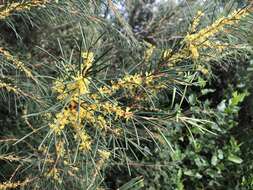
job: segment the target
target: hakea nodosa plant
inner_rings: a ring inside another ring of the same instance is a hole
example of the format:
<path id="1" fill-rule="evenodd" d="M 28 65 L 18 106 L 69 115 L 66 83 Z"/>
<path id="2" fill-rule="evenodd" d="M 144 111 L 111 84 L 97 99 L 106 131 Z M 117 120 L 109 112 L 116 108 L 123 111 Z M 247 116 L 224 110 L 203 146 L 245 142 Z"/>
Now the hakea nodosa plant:
<path id="1" fill-rule="evenodd" d="M 150 97 L 147 92 L 154 96 L 158 95 L 158 92 L 167 87 L 162 79 L 166 79 L 166 73 L 137 73 L 132 75 L 128 74 L 119 79 L 113 80 L 108 84 L 94 88 L 92 80 L 87 73 L 92 67 L 94 56 L 93 52 L 83 52 L 82 57 L 84 61 L 79 71 L 74 73 L 75 66 L 66 66 L 66 76 L 57 79 L 54 83 L 53 88 L 57 95 L 57 100 L 64 103 L 64 108 L 54 116 L 54 120 L 49 126 L 56 135 L 60 135 L 66 126 L 71 126 L 75 133 L 75 139 L 81 142 L 79 148 L 83 151 L 87 151 L 91 149 L 92 139 L 83 126 L 84 123 L 97 127 L 102 130 L 109 131 L 119 135 L 120 128 L 114 128 L 112 124 L 120 119 L 127 121 L 134 119 L 135 115 L 140 110 L 132 104 L 124 105 L 117 99 L 118 92 L 128 92 L 123 95 L 134 101 L 138 100 L 139 107 L 145 109 L 145 105 L 148 105 L 147 109 L 150 109 L 150 105 L 144 103 L 141 107 L 142 102 L 148 101 Z M 223 46 L 217 43 L 213 37 L 223 30 L 225 26 L 236 24 L 242 18 L 248 15 L 248 9 L 242 9 L 232 13 L 226 17 L 222 17 L 209 26 L 198 31 L 197 28 L 200 22 L 201 18 L 205 14 L 198 12 L 192 23 L 188 33 L 182 42 L 186 44 L 182 49 L 175 53 L 170 50 L 165 50 L 164 57 L 169 64 L 175 63 L 179 61 L 190 57 L 194 60 L 199 59 L 199 50 L 207 48 L 215 48 Z M 145 60 L 148 61 L 156 47 L 150 44 L 145 54 Z M 200 66 L 197 68 L 203 73 L 208 73 L 207 69 Z M 113 117 L 113 122 L 108 116 Z"/>
<path id="2" fill-rule="evenodd" d="M 49 114 L 50 123 L 48 124 L 50 132 L 56 142 L 54 148 L 55 152 L 51 156 L 50 146 L 44 147 L 40 146 L 40 150 L 46 157 L 44 162 L 51 166 L 45 170 L 46 175 L 61 183 L 61 171 L 59 161 L 62 158 L 64 166 L 69 167 L 68 174 L 73 176 L 73 172 L 80 170 L 74 166 L 75 161 L 68 160 L 66 154 L 72 154 L 75 150 L 68 150 L 69 142 L 74 142 L 78 147 L 78 151 L 86 155 L 93 150 L 95 139 L 90 135 L 90 130 L 94 129 L 100 131 L 104 134 L 112 133 L 113 135 L 122 136 L 124 132 L 118 123 L 124 123 L 126 126 L 135 125 L 135 121 L 142 119 L 148 121 L 155 126 L 161 123 L 164 124 L 166 119 L 170 119 L 175 116 L 169 115 L 168 110 L 162 108 L 158 109 L 154 104 L 151 97 L 157 97 L 160 91 L 168 87 L 167 83 L 187 84 L 191 81 L 182 81 L 172 78 L 168 79 L 169 73 L 156 71 L 143 71 L 133 74 L 126 74 L 117 79 L 113 79 L 109 82 L 98 83 L 89 74 L 93 67 L 95 55 L 92 51 L 85 51 L 81 54 L 83 61 L 79 68 L 71 64 L 65 65 L 63 75 L 57 78 L 53 83 L 53 91 L 56 96 L 54 100 L 56 100 L 60 108 L 55 114 Z M 223 31 L 225 27 L 235 24 L 242 18 L 248 15 L 248 9 L 241 9 L 227 16 L 219 19 L 209 26 L 199 30 L 198 29 L 203 13 L 198 11 L 186 36 L 181 42 L 185 45 L 175 52 L 171 49 L 165 49 L 163 58 L 169 66 L 173 65 L 185 59 L 191 59 L 195 61 L 201 58 L 201 52 L 207 49 L 222 49 L 225 45 L 218 42 L 214 37 L 219 33 Z M 17 3 L 9 4 L 0 14 L 0 20 L 5 19 L 13 13 L 28 10 L 33 7 L 39 7 L 50 1 L 31 0 L 25 4 Z M 36 80 L 33 76 L 31 70 L 13 56 L 1 47 L 0 52 L 7 61 L 11 62 L 29 78 Z M 96 167 L 93 173 L 93 180 L 97 176 L 99 171 L 110 157 L 110 152 L 99 147 L 98 152 L 99 158 L 96 162 Z M 149 45 L 143 58 L 147 63 L 156 49 L 154 45 Z M 190 120 L 186 117 L 181 117 L 179 112 L 175 114 L 176 120 L 185 123 L 191 124 L 197 121 L 195 118 Z M 16 88 L 2 82 L 0 88 L 4 88 L 15 93 L 21 93 Z M 6 183 L 1 187 L 6 189 L 20 186 L 24 183 L 19 182 L 15 183 Z M 200 66 L 198 68 L 202 73 L 207 74 L 208 70 Z M 151 116 L 144 110 L 153 111 Z M 163 117 L 164 121 L 159 121 L 157 117 Z M 141 124 L 146 128 L 145 124 Z M 202 127 L 201 130 L 206 130 Z M 66 130 L 68 133 L 66 137 Z"/>

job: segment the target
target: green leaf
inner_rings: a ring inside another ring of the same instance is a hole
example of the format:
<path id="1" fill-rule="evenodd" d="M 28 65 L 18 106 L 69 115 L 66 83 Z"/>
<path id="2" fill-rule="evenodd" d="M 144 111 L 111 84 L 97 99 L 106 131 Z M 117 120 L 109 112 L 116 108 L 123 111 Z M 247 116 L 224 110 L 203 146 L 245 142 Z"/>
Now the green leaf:
<path id="1" fill-rule="evenodd" d="M 216 155 L 213 155 L 211 159 L 211 164 L 214 166 L 216 166 L 218 162 L 218 159 Z"/>
<path id="2" fill-rule="evenodd" d="M 201 89 L 201 94 L 204 95 L 208 94 L 209 93 L 215 92 L 217 90 L 213 89 L 203 89 L 202 91 Z"/>
<path id="3" fill-rule="evenodd" d="M 196 95 L 195 94 L 191 94 L 188 99 L 191 105 L 195 105 L 197 101 Z"/>
<path id="4" fill-rule="evenodd" d="M 205 87 L 207 82 L 202 78 L 200 77 L 198 77 L 198 82 L 200 86 L 200 87 L 204 88 Z"/>
<path id="5" fill-rule="evenodd" d="M 220 148 L 218 151 L 218 157 L 219 159 L 223 159 L 224 157 L 223 152 Z"/>
<path id="6" fill-rule="evenodd" d="M 118 190 L 138 190 L 144 187 L 144 180 L 142 176 L 140 176 L 132 179 L 128 182 L 119 188 Z"/>
<path id="7" fill-rule="evenodd" d="M 243 93 L 239 93 L 236 91 L 234 92 L 233 92 L 232 96 L 233 96 L 230 102 L 230 105 L 235 106 L 236 106 L 244 100 L 244 98 L 249 94 L 247 92 Z"/>
<path id="8" fill-rule="evenodd" d="M 223 101 L 219 103 L 217 107 L 218 111 L 223 112 L 224 112 L 226 108 L 226 103 L 225 105 L 226 100 L 223 100 Z"/>
<path id="9" fill-rule="evenodd" d="M 239 157 L 235 155 L 231 154 L 228 156 L 228 160 L 235 163 L 240 164 L 244 161 Z"/>
<path id="10" fill-rule="evenodd" d="M 186 170 L 185 172 L 184 170 L 184 175 L 190 176 L 194 176 L 193 172 L 190 170 Z"/>

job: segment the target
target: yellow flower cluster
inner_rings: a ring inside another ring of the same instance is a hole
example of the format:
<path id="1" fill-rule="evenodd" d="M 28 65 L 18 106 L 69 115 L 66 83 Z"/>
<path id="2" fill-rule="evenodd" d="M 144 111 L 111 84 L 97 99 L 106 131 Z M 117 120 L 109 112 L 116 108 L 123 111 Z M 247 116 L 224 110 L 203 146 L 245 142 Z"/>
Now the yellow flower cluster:
<path id="1" fill-rule="evenodd" d="M 6 19 L 5 18 L 10 16 L 13 12 L 19 12 L 27 10 L 29 10 L 33 7 L 42 6 L 49 2 L 49 0 L 32 0 L 28 2 L 16 2 L 8 4 L 3 10 L 0 10 L 0 20 Z"/>
<path id="2" fill-rule="evenodd" d="M 196 31 L 198 25 L 199 25 L 201 17 L 204 15 L 200 10 L 194 18 L 189 32 L 185 37 L 183 41 L 186 45 L 186 46 L 177 52 L 173 54 L 169 54 L 169 58 L 165 57 L 165 59 L 167 59 L 168 66 L 172 66 L 178 62 L 179 62 L 184 59 L 191 58 L 196 61 L 200 56 L 199 52 L 200 50 L 209 48 L 210 49 L 221 52 L 225 47 L 226 49 L 226 44 L 217 43 L 215 39 L 210 39 L 212 38 L 216 35 L 221 32 L 227 32 L 224 30 L 225 26 L 236 24 L 242 18 L 248 15 L 250 11 L 246 8 L 243 9 L 240 9 L 234 12 L 226 17 L 222 17 L 209 26 L 208 26 L 204 28 L 199 31 Z"/>
<path id="3" fill-rule="evenodd" d="M 136 74 L 132 75 L 126 74 L 123 78 L 118 80 L 118 81 L 113 82 L 112 81 L 110 86 L 103 86 L 98 90 L 100 94 L 105 94 L 110 96 L 114 93 L 121 89 L 129 90 L 131 92 L 135 91 L 133 90 L 141 86 L 143 86 L 148 85 L 146 86 L 151 86 L 152 82 L 154 81 L 154 77 L 153 76 L 146 73 L 145 76 L 141 76 L 140 74 Z"/>
<path id="4" fill-rule="evenodd" d="M 134 74 L 136 75 L 126 75 L 123 79 L 119 79 L 119 81 L 117 83 L 113 85 L 113 89 L 120 89 L 120 88 L 132 90 L 132 89 L 137 87 L 141 85 L 143 80 L 141 76 L 138 74 Z"/>
<path id="5" fill-rule="evenodd" d="M 178 52 L 171 55 L 167 60 L 168 66 L 173 66 L 178 62 L 188 57 L 188 51 L 185 50 L 187 49 L 183 49 Z"/>
<path id="6" fill-rule="evenodd" d="M 209 70 L 203 66 L 202 65 L 198 65 L 197 68 L 197 70 L 201 72 L 202 74 L 207 75 L 209 72 Z"/>
<path id="7" fill-rule="evenodd" d="M 74 137 L 77 141 L 81 141 L 80 142 L 79 150 L 83 151 L 87 151 L 91 149 L 91 141 L 90 137 L 83 128 L 83 125 L 76 123 L 78 124 L 73 125 L 74 131 L 75 129 L 76 135 Z"/>
<path id="8" fill-rule="evenodd" d="M 53 130 L 56 135 L 60 135 L 61 133 L 67 125 L 73 128 L 75 132 L 75 138 L 77 141 L 80 140 L 80 145 L 79 149 L 85 151 L 90 150 L 91 144 L 91 139 L 83 128 L 82 121 L 88 123 L 93 126 L 97 126 L 101 129 L 107 129 L 108 125 L 106 120 L 107 114 L 115 114 L 115 119 L 120 118 L 118 117 L 124 118 L 127 120 L 132 117 L 132 112 L 130 112 L 128 107 L 124 112 L 121 107 L 116 105 L 109 102 L 94 104 L 89 104 L 85 103 L 78 107 L 78 104 L 74 102 L 70 102 L 69 108 L 65 109 L 61 112 L 57 113 L 53 123 L 48 126 Z M 99 115 L 94 112 L 100 112 L 103 113 Z M 115 131 L 115 135 L 119 133 Z"/>
<path id="9" fill-rule="evenodd" d="M 62 183 L 61 178 L 60 180 L 60 175 L 59 170 L 55 167 L 53 167 L 46 176 L 48 177 L 52 177 L 52 179 L 60 183 Z"/>
<path id="10" fill-rule="evenodd" d="M 138 74 L 133 75 L 127 74 L 123 77 L 110 83 L 110 84 L 94 88 L 90 85 L 92 84 L 92 79 L 86 76 L 87 72 L 92 66 L 94 60 L 94 56 L 92 52 L 83 52 L 82 57 L 84 61 L 80 71 L 77 75 L 71 74 L 71 69 L 67 71 L 68 73 L 65 77 L 58 79 L 54 84 L 53 88 L 57 95 L 57 99 L 61 100 L 65 100 L 65 108 L 60 112 L 56 114 L 53 122 L 49 126 L 54 132 L 54 134 L 60 136 L 65 127 L 69 127 L 73 130 L 75 141 L 78 141 L 80 151 L 89 151 L 91 148 L 92 140 L 84 127 L 87 124 L 99 128 L 100 130 L 112 132 L 118 136 L 121 132 L 119 128 L 113 128 L 113 123 L 119 119 L 123 119 L 127 121 L 133 118 L 134 115 L 130 107 L 125 107 L 123 108 L 114 96 L 116 92 L 122 93 L 123 89 L 125 93 L 124 96 L 132 96 L 136 101 L 141 89 L 142 89 L 142 93 L 141 97 L 145 97 L 143 94 L 147 92 L 143 89 L 144 87 L 148 89 L 150 93 L 154 93 L 160 90 L 163 86 L 155 84 L 155 79 L 161 77 L 150 74 L 152 73 Z M 60 156 L 62 152 L 61 149 L 59 144 L 57 151 Z M 107 119 L 109 118 L 113 118 L 112 120 Z M 71 80 L 71 82 L 67 81 Z"/>
<path id="11" fill-rule="evenodd" d="M 236 23 L 242 18 L 248 15 L 249 14 L 247 10 L 248 9 L 241 9 L 239 10 L 234 12 L 226 17 L 222 17 L 214 22 L 212 25 L 202 29 L 196 33 L 190 34 L 188 33 L 185 38 L 184 41 L 189 49 L 191 53 L 191 57 L 196 60 L 197 59 L 199 58 L 199 50 L 197 49 L 203 48 L 204 44 L 210 43 L 208 42 L 210 38 L 218 34 L 219 32 L 224 31 L 224 27 L 228 25 L 232 25 Z M 195 21 L 193 24 L 197 25 L 197 21 L 195 24 Z M 192 27 L 196 28 L 195 26 Z"/>
<path id="12" fill-rule="evenodd" d="M 70 113 L 69 110 L 65 109 L 67 110 L 63 110 L 63 111 L 56 114 L 55 117 L 54 122 L 48 126 L 57 134 L 60 134 L 61 132 L 64 128 L 69 122 Z"/>
<path id="13" fill-rule="evenodd" d="M 144 57 L 145 62 L 149 61 L 156 47 L 153 45 L 149 43 L 147 43 L 148 48 L 147 49 L 145 52 Z"/>
<path id="14" fill-rule="evenodd" d="M 63 157 L 65 153 L 64 143 L 65 142 L 61 140 L 58 142 L 57 143 L 55 146 L 56 151 L 57 155 L 58 159 L 59 158 Z"/>
<path id="15" fill-rule="evenodd" d="M 163 58 L 166 59 L 170 56 L 171 56 L 172 50 L 173 49 L 166 49 L 163 54 Z"/>
<path id="16" fill-rule="evenodd" d="M 108 114 L 114 113 L 115 115 L 115 120 L 119 118 L 126 118 L 124 119 L 129 120 L 131 117 L 132 119 L 133 114 L 134 113 L 130 112 L 130 108 L 127 107 L 125 111 L 119 106 L 116 105 L 118 104 L 113 104 L 108 102 L 104 102 L 106 103 L 101 104 L 102 108 L 107 112 L 104 113 L 110 113 Z"/>
<path id="17" fill-rule="evenodd" d="M 190 31 L 191 33 L 196 32 L 196 30 L 200 22 L 202 16 L 204 16 L 204 13 L 200 11 L 198 11 L 196 16 L 195 16 L 191 25 Z"/>
<path id="18" fill-rule="evenodd" d="M 90 148 L 91 143 L 90 138 L 86 132 L 82 129 L 83 127 L 80 123 L 80 121 L 84 120 L 91 123 L 95 123 L 95 117 L 93 112 L 91 111 L 86 110 L 82 108 L 81 107 L 79 111 L 75 108 L 70 107 L 68 108 L 63 110 L 63 111 L 56 114 L 55 118 L 53 123 L 48 126 L 53 130 L 56 135 L 60 135 L 64 128 L 68 125 L 72 127 L 74 129 L 75 133 L 75 138 L 76 140 L 80 140 L 81 144 L 79 148 L 80 148 L 80 150 L 88 151 Z"/>
<path id="19" fill-rule="evenodd" d="M 107 127 L 107 123 L 105 117 L 109 114 L 115 114 L 115 119 L 119 118 L 123 118 L 127 120 L 128 120 L 133 116 L 132 111 L 131 113 L 127 107 L 125 111 L 121 108 L 122 107 L 116 105 L 116 103 L 114 104 L 110 102 L 104 102 L 100 103 L 98 102 L 93 104 L 89 104 L 85 102 L 82 102 L 80 107 L 79 108 L 78 103 L 72 102 L 69 104 L 69 108 L 63 110 L 55 115 L 55 118 L 53 123 L 48 126 L 56 133 L 54 134 L 60 135 L 65 126 L 69 125 L 73 127 L 78 125 L 76 124 L 84 121 L 92 125 L 96 125 L 102 129 L 106 129 Z M 99 115 L 98 114 L 98 113 L 103 113 Z"/>
<path id="20" fill-rule="evenodd" d="M 111 154 L 111 153 L 105 150 L 99 150 L 99 154 L 102 160 L 108 160 Z"/>
<path id="21" fill-rule="evenodd" d="M 55 135 L 60 135 L 66 126 L 70 126 L 75 133 L 74 138 L 75 136 L 76 141 L 80 141 L 79 150 L 86 151 L 90 150 L 91 144 L 91 139 L 83 127 L 84 123 L 88 123 L 92 126 L 96 126 L 103 130 L 108 128 L 107 119 L 108 115 L 114 115 L 116 120 L 120 118 L 127 120 L 133 117 L 133 113 L 130 112 L 130 108 L 123 109 L 122 107 L 118 105 L 117 101 L 112 102 L 107 100 L 105 101 L 101 99 L 99 95 L 100 91 L 92 95 L 91 96 L 89 84 L 91 79 L 87 77 L 80 74 L 80 72 L 75 76 L 71 76 L 71 72 L 69 74 L 73 81 L 64 84 L 64 81 L 69 79 L 67 78 L 59 79 L 53 84 L 53 88 L 57 95 L 57 99 L 62 100 L 68 100 L 66 107 L 60 112 L 56 113 L 54 120 L 49 126 L 53 131 Z M 128 76 L 124 78 L 124 81 L 119 79 L 118 83 L 113 86 L 113 89 L 116 90 L 123 86 L 127 83 L 134 83 L 130 85 L 140 85 L 142 80 L 139 76 L 135 75 L 136 76 Z M 85 74 L 88 69 L 92 66 L 92 61 L 94 60 L 94 56 L 92 52 L 83 52 L 82 56 L 84 60 L 82 67 L 82 74 Z M 83 95 L 87 96 L 85 100 L 79 97 Z M 105 90 L 105 87 L 100 88 Z M 133 88 L 130 86 L 128 86 L 128 88 Z M 114 132 L 114 129 L 110 130 Z M 110 91 L 109 94 L 113 91 Z"/>
<path id="22" fill-rule="evenodd" d="M 57 99 L 62 100 L 70 96 L 72 101 L 78 101 L 78 99 L 80 96 L 81 95 L 88 94 L 89 92 L 90 77 L 83 77 L 86 73 L 88 69 L 92 66 L 92 63 L 94 59 L 94 56 L 92 52 L 83 52 L 82 55 L 82 57 L 84 60 L 83 64 L 81 66 L 81 70 L 78 72 L 76 76 L 71 76 L 71 81 L 67 83 L 63 83 L 68 79 L 65 77 L 61 79 L 57 79 L 53 84 L 53 85 L 52 89 L 57 93 L 58 93 Z M 69 72 L 68 68 L 67 67 L 66 71 Z"/>
<path id="23" fill-rule="evenodd" d="M 73 100 L 78 100 L 78 98 L 81 94 L 82 95 L 89 93 L 89 79 L 85 78 L 84 78 L 81 76 L 76 76 L 78 77 L 74 77 L 74 81 L 72 84 L 72 82 L 67 85 L 67 89 L 72 93 Z"/>
<path id="24" fill-rule="evenodd" d="M 25 64 L 21 62 L 21 61 L 17 59 L 13 56 L 6 50 L 4 50 L 1 46 L 0 49 L 0 53 L 4 55 L 5 59 L 11 62 L 13 63 L 11 64 L 14 64 L 16 68 L 22 71 L 26 74 L 26 76 L 32 79 L 37 82 L 37 81 L 33 75 L 32 74 L 31 70 L 25 66 Z"/>
<path id="25" fill-rule="evenodd" d="M 97 122 L 99 127 L 102 129 L 106 129 L 108 125 L 106 121 L 105 117 L 104 117 L 100 115 L 97 117 Z"/>
<path id="26" fill-rule="evenodd" d="M 8 91 L 8 92 L 12 92 L 17 95 L 20 95 L 36 99 L 37 98 L 30 95 L 31 94 L 26 93 L 16 86 L 12 85 L 13 84 L 6 83 L 0 80 L 0 89 L 2 89 L 2 88 Z"/>
<path id="27" fill-rule="evenodd" d="M 227 17 L 222 17 L 214 22 L 212 25 L 205 28 L 194 34 L 189 34 L 185 37 L 185 41 L 188 42 L 201 43 L 205 41 L 209 38 L 215 35 L 223 30 L 226 25 L 232 25 L 236 23 L 242 18 L 248 15 L 249 14 L 246 8 L 241 10 L 235 11 L 230 15 Z"/>
<path id="28" fill-rule="evenodd" d="M 53 82 L 52 89 L 52 90 L 58 94 L 57 99 L 62 100 L 64 100 L 66 98 L 67 94 L 65 94 L 65 87 L 64 80 L 62 79 L 57 79 Z"/>
<path id="29" fill-rule="evenodd" d="M 17 189 L 16 188 L 20 187 L 24 187 L 26 185 L 31 181 L 27 179 L 28 180 L 26 180 L 22 182 L 18 181 L 19 182 L 10 182 L 10 181 L 8 182 L 0 183 L 0 190 Z"/>
<path id="30" fill-rule="evenodd" d="M 76 76 L 74 76 L 71 81 L 65 84 L 64 85 L 64 81 L 67 79 L 57 79 L 53 84 L 53 85 L 52 89 L 57 93 L 58 93 L 57 99 L 59 100 L 63 100 L 70 96 L 71 96 L 71 100 L 78 101 L 78 97 L 81 95 L 83 95 L 89 93 L 89 85 L 90 83 L 89 78 L 84 78 L 80 75 Z"/>
<path id="31" fill-rule="evenodd" d="M 199 52 L 197 46 L 193 45 L 194 44 L 189 44 L 189 49 L 191 53 L 192 58 L 195 60 L 199 58 Z"/>
<path id="32" fill-rule="evenodd" d="M 16 94 L 20 94 L 20 90 L 16 87 L 1 81 L 0 79 L 0 89 L 3 88 L 4 88 L 8 91 L 10 92 L 14 92 Z"/>

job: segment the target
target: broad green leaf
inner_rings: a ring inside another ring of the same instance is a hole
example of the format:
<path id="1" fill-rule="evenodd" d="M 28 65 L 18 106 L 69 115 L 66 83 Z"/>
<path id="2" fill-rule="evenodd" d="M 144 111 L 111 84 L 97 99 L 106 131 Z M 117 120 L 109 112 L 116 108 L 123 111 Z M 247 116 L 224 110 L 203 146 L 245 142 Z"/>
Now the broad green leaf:
<path id="1" fill-rule="evenodd" d="M 239 157 L 235 155 L 231 154 L 228 156 L 228 160 L 235 163 L 240 164 L 244 161 Z"/>
<path id="2" fill-rule="evenodd" d="M 223 159 L 224 157 L 223 152 L 220 148 L 218 151 L 218 157 L 219 159 Z"/>
<path id="3" fill-rule="evenodd" d="M 216 155 L 214 154 L 211 159 L 211 164 L 214 166 L 216 166 L 218 162 L 218 159 Z"/>
<path id="4" fill-rule="evenodd" d="M 226 100 L 224 100 L 220 103 L 219 103 L 217 107 L 218 111 L 223 112 L 224 112 L 226 108 L 226 103 L 225 105 Z"/>

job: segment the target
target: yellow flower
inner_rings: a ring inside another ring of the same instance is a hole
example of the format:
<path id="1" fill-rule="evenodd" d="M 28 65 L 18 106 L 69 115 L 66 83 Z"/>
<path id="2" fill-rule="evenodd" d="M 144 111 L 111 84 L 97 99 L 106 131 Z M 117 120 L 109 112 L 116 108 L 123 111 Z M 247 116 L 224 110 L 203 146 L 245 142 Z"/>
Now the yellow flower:
<path id="1" fill-rule="evenodd" d="M 99 125 L 99 126 L 101 129 L 105 129 L 107 127 L 107 123 L 104 117 L 100 115 L 97 117 L 97 121 Z"/>
<path id="2" fill-rule="evenodd" d="M 205 75 L 207 75 L 209 73 L 208 69 L 207 69 L 201 65 L 198 65 L 197 68 L 198 72 L 199 71 Z"/>
<path id="3" fill-rule="evenodd" d="M 94 56 L 93 52 L 82 52 L 82 53 L 81 55 L 84 60 L 83 67 L 82 65 L 83 74 L 85 74 L 90 67 L 91 67 L 94 60 Z"/>
<path id="4" fill-rule="evenodd" d="M 84 78 L 81 76 L 76 76 L 78 77 L 74 77 L 74 82 L 69 84 L 68 88 L 69 90 L 73 90 L 76 91 L 82 95 L 88 93 L 89 93 L 89 85 L 90 81 L 86 78 Z"/>
<path id="5" fill-rule="evenodd" d="M 79 150 L 84 151 L 85 151 L 85 152 L 90 150 L 91 148 L 91 142 L 90 138 L 86 133 L 86 132 L 80 130 L 75 137 L 75 138 L 80 140 L 80 143 Z"/>
<path id="6" fill-rule="evenodd" d="M 108 160 L 109 156 L 110 158 L 111 153 L 109 151 L 103 150 L 98 150 L 99 152 L 99 154 L 102 160 Z"/>
<path id="7" fill-rule="evenodd" d="M 0 89 L 5 88 L 8 92 L 12 92 L 16 94 L 21 94 L 25 95 L 25 93 L 17 87 L 7 83 L 3 82 L 0 80 Z"/>
<path id="8" fill-rule="evenodd" d="M 104 110 L 106 115 L 107 113 L 110 114 L 115 114 L 115 119 L 122 118 L 124 117 L 125 113 L 120 106 L 118 106 L 109 102 L 104 102 L 106 103 L 101 104 L 101 106 Z"/>
<path id="9" fill-rule="evenodd" d="M 131 112 L 129 107 L 127 107 L 125 112 L 124 117 L 126 120 L 127 121 L 133 117 L 133 113 Z"/>
<path id="10" fill-rule="evenodd" d="M 199 53 L 197 47 L 191 44 L 190 44 L 189 48 L 191 52 L 192 58 L 195 60 L 199 58 Z"/>
<path id="11" fill-rule="evenodd" d="M 163 54 L 163 58 L 166 59 L 171 55 L 172 51 L 172 49 L 166 49 Z"/>
<path id="12" fill-rule="evenodd" d="M 113 128 L 113 133 L 118 136 L 122 135 L 123 133 L 123 129 L 121 128 L 115 128 L 114 130 Z"/>
<path id="13" fill-rule="evenodd" d="M 82 56 L 84 59 L 84 63 L 81 69 L 83 70 L 83 73 L 78 72 L 77 75 L 73 76 L 70 75 L 72 74 L 68 68 L 72 66 L 70 66 L 65 68 L 66 70 L 66 72 L 68 72 L 73 80 L 67 83 L 66 80 L 68 80 L 68 78 L 57 79 L 53 84 L 53 85 L 52 89 L 58 94 L 56 99 L 63 100 L 71 95 L 72 100 L 78 101 L 80 95 L 83 95 L 89 93 L 89 90 L 90 78 L 82 76 L 86 73 L 86 71 L 91 67 L 94 57 L 94 56 L 92 52 L 84 52 L 83 51 Z"/>
<path id="14" fill-rule="evenodd" d="M 119 88 L 126 89 L 127 89 L 131 91 L 132 90 L 141 85 L 143 80 L 140 74 L 130 75 L 128 74 L 123 77 L 123 78 L 118 80 L 118 82 L 113 85 L 112 88 L 115 92 L 116 89 L 121 89 Z"/>
<path id="15" fill-rule="evenodd" d="M 54 132 L 56 135 L 60 135 L 62 131 L 65 127 L 66 125 L 70 123 L 69 117 L 70 118 L 72 114 L 70 110 L 68 109 L 66 109 L 60 112 L 55 115 L 55 118 L 53 123 L 49 125 L 49 129 L 50 127 Z"/>
<path id="16" fill-rule="evenodd" d="M 49 177 L 51 177 L 56 181 L 60 183 L 62 182 L 60 179 L 60 175 L 58 169 L 54 167 L 55 168 L 52 168 L 46 176 Z"/>
<path id="17" fill-rule="evenodd" d="M 57 155 L 58 158 L 63 157 L 65 153 L 64 143 L 65 142 L 61 140 L 58 142 L 57 143 L 55 146 L 56 151 Z"/>

